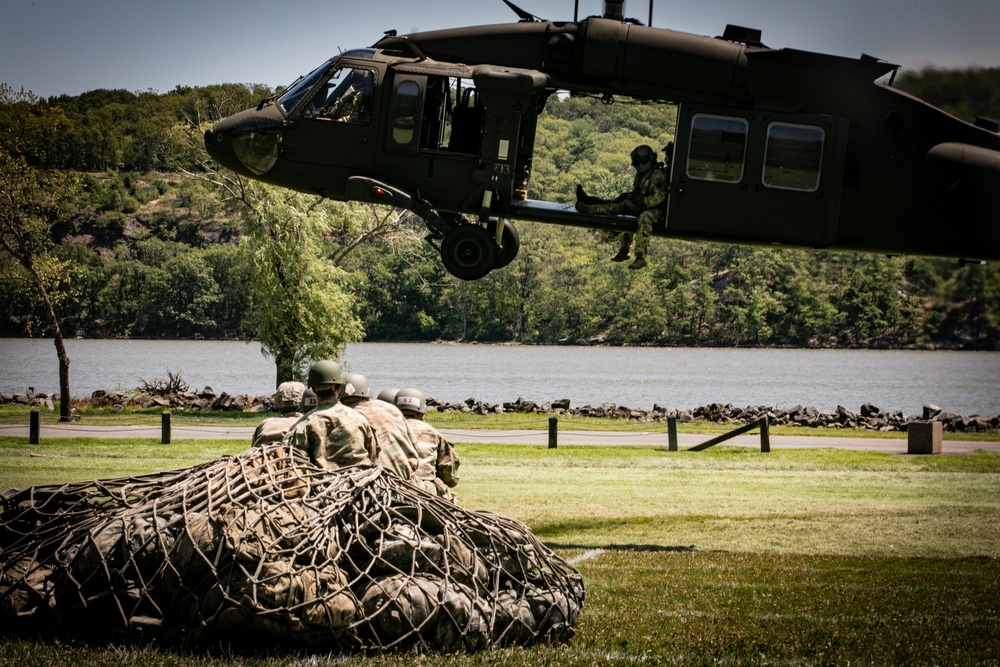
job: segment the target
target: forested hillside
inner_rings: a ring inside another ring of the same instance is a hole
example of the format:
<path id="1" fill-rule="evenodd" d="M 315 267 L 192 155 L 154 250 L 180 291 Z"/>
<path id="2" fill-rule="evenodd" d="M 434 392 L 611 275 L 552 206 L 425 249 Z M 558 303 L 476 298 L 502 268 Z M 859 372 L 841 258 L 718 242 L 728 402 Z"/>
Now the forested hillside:
<path id="1" fill-rule="evenodd" d="M 422 240 L 422 224 L 403 216 L 398 233 L 346 248 L 351 226 L 335 227 L 325 240 L 327 254 L 344 272 L 366 340 L 453 340 L 671 345 L 920 346 L 1000 349 L 1000 270 L 996 265 L 959 267 L 954 261 L 743 247 L 653 239 L 651 268 L 635 273 L 608 261 L 615 248 L 592 231 L 520 222 L 521 252 L 511 266 L 468 284 L 447 275 L 433 249 Z M 179 88 L 164 94 L 98 90 L 75 97 L 31 99 L 30 114 L 0 112 L 0 131 L 18 137 L 30 165 L 59 173 L 63 183 L 52 203 L 54 251 L 64 267 L 56 278 L 57 309 L 64 334 L 90 337 L 251 338 L 257 335 L 259 307 L 248 288 L 251 264 L 238 247 L 245 233 L 235 209 L 204 181 L 188 176 L 200 169 L 199 126 L 251 105 L 272 92 L 261 86 L 226 85 L 195 89 Z M 551 98 L 540 120 L 530 197 L 569 202 L 578 182 L 595 195 L 610 195 L 630 187 L 629 151 L 644 142 L 659 150 L 672 138 L 675 108 L 669 105 L 619 103 L 609 107 L 592 98 Z M 1000 68 L 956 71 L 928 70 L 899 78 L 897 85 L 970 121 L 977 116 L 1000 118 Z M 0 252 L 3 306 L 0 310 L 0 336 L 46 335 L 37 295 L 10 256 Z M 337 205 L 330 210 L 346 219 L 385 215 L 362 205 Z"/>

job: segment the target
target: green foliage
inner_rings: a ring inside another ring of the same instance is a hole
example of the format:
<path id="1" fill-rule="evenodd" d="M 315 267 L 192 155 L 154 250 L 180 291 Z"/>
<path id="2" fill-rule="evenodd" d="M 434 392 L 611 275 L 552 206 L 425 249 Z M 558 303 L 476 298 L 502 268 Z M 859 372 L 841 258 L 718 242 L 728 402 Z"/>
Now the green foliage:
<path id="1" fill-rule="evenodd" d="M 941 69 L 932 67 L 928 67 L 921 70 L 904 73 L 897 81 L 897 87 L 926 101 L 968 122 L 973 122 L 978 116 L 1000 121 L 1000 68 Z"/>
<path id="2" fill-rule="evenodd" d="M 991 349 L 1000 346 L 1000 266 L 958 266 L 949 261 L 745 247 L 652 239 L 650 267 L 638 274 L 608 260 L 616 245 L 587 230 L 520 222 L 521 252 L 512 264 L 476 282 L 462 283 L 446 273 L 420 222 L 392 210 L 325 202 L 280 192 L 273 200 L 280 210 L 302 206 L 302 215 L 316 222 L 319 238 L 315 251 L 338 269 L 328 276 L 368 340 L 462 340 L 670 345 L 904 346 L 921 345 Z M 65 190 L 77 194 L 46 203 L 52 222 L 49 235 L 63 264 L 50 272 L 62 281 L 59 319 L 80 335 L 232 337 L 256 336 L 264 297 L 247 287 L 254 270 L 254 252 L 234 253 L 246 233 L 261 227 L 243 220 L 236 198 L 197 178 L 144 170 L 184 168 L 202 176 L 199 126 L 251 105 L 271 93 L 261 86 L 228 85 L 177 89 L 161 95 L 104 90 L 44 100 L 29 97 L 0 116 L 0 138 L 19 143 L 27 163 L 93 170 L 67 176 Z M 613 196 L 632 187 L 629 151 L 645 142 L 659 153 L 674 134 L 676 107 L 620 98 L 611 106 L 591 97 L 551 98 L 539 118 L 530 197 L 572 203 L 578 182 L 592 195 Z M 997 69 L 950 71 L 927 70 L 900 77 L 897 85 L 969 119 L 977 115 L 999 117 Z M 11 257 L 0 257 L 8 308 L 0 313 L 0 335 L 44 334 L 37 305 Z M 165 296 L 149 296 L 148 290 L 162 288 Z"/>
<path id="3" fill-rule="evenodd" d="M 258 324 L 257 333 L 265 353 L 273 357 L 277 367 L 276 384 L 304 376 L 305 367 L 313 360 L 325 358 L 339 359 L 347 343 L 361 340 L 361 324 L 354 314 L 354 296 L 346 288 L 348 280 L 346 273 L 321 257 L 321 239 L 335 227 L 335 221 L 343 218 L 341 206 L 253 181 L 245 184 L 244 214 L 247 230 L 239 248 L 249 264 L 253 291 L 252 314 Z"/>

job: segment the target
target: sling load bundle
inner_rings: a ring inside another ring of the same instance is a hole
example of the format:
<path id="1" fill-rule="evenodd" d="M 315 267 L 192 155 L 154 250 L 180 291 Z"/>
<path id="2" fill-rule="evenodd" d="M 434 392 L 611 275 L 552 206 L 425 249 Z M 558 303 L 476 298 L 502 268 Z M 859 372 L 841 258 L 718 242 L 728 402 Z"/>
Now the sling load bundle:
<path id="1" fill-rule="evenodd" d="M 377 467 L 318 468 L 305 455 L 278 442 L 179 471 L 83 483 L 34 487 L 6 497 L 0 523 L 0 626 L 11 634 L 177 644 L 191 649 L 221 644 L 302 647 L 335 650 L 430 650 L 450 652 L 569 640 L 586 596 L 580 574 L 546 547 L 520 522 L 484 511 L 470 511 L 430 494 Z"/>

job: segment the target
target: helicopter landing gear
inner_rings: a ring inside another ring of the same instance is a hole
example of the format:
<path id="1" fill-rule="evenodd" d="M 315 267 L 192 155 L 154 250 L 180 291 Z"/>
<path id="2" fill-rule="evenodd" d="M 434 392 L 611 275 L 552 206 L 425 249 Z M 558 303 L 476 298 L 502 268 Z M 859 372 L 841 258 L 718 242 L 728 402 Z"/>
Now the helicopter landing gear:
<path id="1" fill-rule="evenodd" d="M 502 268 L 510 264 L 518 254 L 520 242 L 519 241 L 519 235 L 516 228 L 510 220 L 504 220 L 503 225 L 502 236 L 500 242 L 500 246 L 495 266 L 493 268 Z M 489 226 L 489 230 L 494 239 L 496 239 L 496 232 L 497 222 L 491 222 Z"/>
<path id="2" fill-rule="evenodd" d="M 496 265 L 499 250 L 493 238 L 486 229 L 476 224 L 465 224 L 454 227 L 447 232 L 442 242 L 440 251 L 445 268 L 453 275 L 462 280 L 477 280 L 488 274 Z"/>
<path id="3" fill-rule="evenodd" d="M 501 227 L 498 218 L 492 218 L 484 225 L 468 221 L 463 215 L 449 212 L 434 213 L 432 217 L 423 216 L 432 232 L 426 240 L 439 250 L 444 265 L 448 272 L 461 280 L 479 280 L 493 270 L 505 267 L 513 261 L 519 252 L 520 243 L 518 231 L 511 221 L 504 220 Z M 439 248 L 435 239 L 442 239 Z M 431 225 L 431 220 L 440 223 Z"/>

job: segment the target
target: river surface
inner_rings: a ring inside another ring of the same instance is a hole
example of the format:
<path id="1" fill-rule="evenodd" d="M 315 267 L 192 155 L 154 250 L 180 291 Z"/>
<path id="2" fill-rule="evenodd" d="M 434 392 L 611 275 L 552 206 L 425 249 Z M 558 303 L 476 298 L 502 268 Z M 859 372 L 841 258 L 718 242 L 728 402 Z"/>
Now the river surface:
<path id="1" fill-rule="evenodd" d="M 367 376 L 375 393 L 388 386 L 419 388 L 426 394 L 451 403 L 471 398 L 496 403 L 523 399 L 538 402 L 569 398 L 573 407 L 611 403 L 646 410 L 655 405 L 684 409 L 715 403 L 779 407 L 809 406 L 831 413 L 839 404 L 856 411 L 866 402 L 885 410 L 919 415 L 924 404 L 934 404 L 951 413 L 1000 416 L 1000 352 L 831 350 L 699 348 L 643 348 L 405 343 L 363 343 L 349 346 L 343 360 L 352 370 Z M 72 396 L 84 397 L 99 389 L 135 389 L 145 380 L 166 380 L 168 371 L 178 375 L 196 392 L 209 385 L 219 392 L 261 394 L 273 392 L 275 372 L 272 360 L 262 354 L 259 343 L 214 341 L 85 340 L 67 340 Z M 0 393 L 23 393 L 28 388 L 58 394 L 58 359 L 51 339 L 0 339 Z"/>

